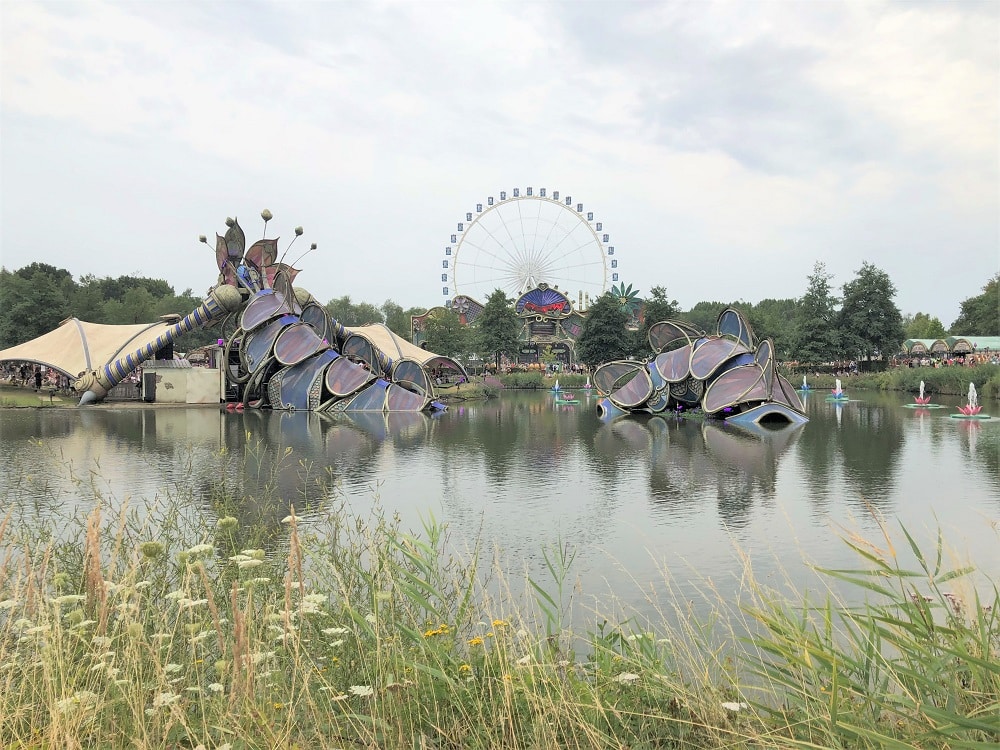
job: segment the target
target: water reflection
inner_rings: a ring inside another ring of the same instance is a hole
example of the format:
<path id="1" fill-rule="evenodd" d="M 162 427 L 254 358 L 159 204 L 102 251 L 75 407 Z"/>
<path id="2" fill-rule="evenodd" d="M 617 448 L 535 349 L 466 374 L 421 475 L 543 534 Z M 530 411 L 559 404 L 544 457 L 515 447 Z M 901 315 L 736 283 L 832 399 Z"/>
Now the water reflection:
<path id="1" fill-rule="evenodd" d="M 902 398 L 867 393 L 846 404 L 827 403 L 819 393 L 808 395 L 809 424 L 753 434 L 731 426 L 661 417 L 633 417 L 602 424 L 587 393 L 580 393 L 580 405 L 556 407 L 549 393 L 509 393 L 496 400 L 454 406 L 441 416 L 246 412 L 239 414 L 201 408 L 0 409 L 0 501 L 25 523 L 89 510 L 97 498 L 153 505 L 166 495 L 180 500 L 184 512 L 213 525 L 219 514 L 235 515 L 277 544 L 288 531 L 281 521 L 293 504 L 308 525 L 344 504 L 363 519 L 374 504 L 401 518 L 404 528 L 420 531 L 420 519 L 430 513 L 448 525 L 457 546 L 479 540 L 486 549 L 501 548 L 505 560 L 537 567 L 543 549 L 567 542 L 579 551 L 577 572 L 584 588 L 648 581 L 658 574 L 651 555 L 698 561 L 699 574 L 719 580 L 734 570 L 733 542 L 779 560 L 774 567 L 795 571 L 807 549 L 812 562 L 834 568 L 855 563 L 830 527 L 842 525 L 878 533 L 869 504 L 919 532 L 942 523 L 974 559 L 995 559 L 996 534 L 989 525 L 1000 510 L 1000 420 L 973 423 L 949 419 L 944 409 L 931 413 L 901 408 Z"/>
<path id="2" fill-rule="evenodd" d="M 779 458 L 797 439 L 804 425 L 788 425 L 775 429 L 762 427 L 744 428 L 719 422 L 655 416 L 647 419 L 635 418 L 621 419 L 602 426 L 594 440 L 599 452 L 619 460 L 634 460 L 637 455 L 649 463 L 650 499 L 656 509 L 671 516 L 683 517 L 700 511 L 706 493 L 714 493 L 722 524 L 733 529 L 749 523 L 751 507 L 755 499 L 770 499 L 775 493 Z"/>

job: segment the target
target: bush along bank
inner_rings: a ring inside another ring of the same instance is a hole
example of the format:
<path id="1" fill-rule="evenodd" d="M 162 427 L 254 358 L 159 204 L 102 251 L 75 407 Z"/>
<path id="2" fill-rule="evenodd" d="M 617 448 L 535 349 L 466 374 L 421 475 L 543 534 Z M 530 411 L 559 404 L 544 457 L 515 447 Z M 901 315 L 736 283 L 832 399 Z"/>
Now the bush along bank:
<path id="1" fill-rule="evenodd" d="M 1000 400 L 1000 365 L 982 364 L 973 367 L 955 366 L 937 368 L 927 367 L 899 367 L 876 373 L 841 376 L 844 387 L 872 390 L 918 392 L 921 380 L 925 385 L 925 394 L 967 395 L 970 382 L 974 384 L 981 399 Z M 834 387 L 836 375 L 807 375 L 807 381 L 811 388 L 825 389 Z M 801 381 L 801 376 L 792 375 L 791 383 L 796 384 Z"/>

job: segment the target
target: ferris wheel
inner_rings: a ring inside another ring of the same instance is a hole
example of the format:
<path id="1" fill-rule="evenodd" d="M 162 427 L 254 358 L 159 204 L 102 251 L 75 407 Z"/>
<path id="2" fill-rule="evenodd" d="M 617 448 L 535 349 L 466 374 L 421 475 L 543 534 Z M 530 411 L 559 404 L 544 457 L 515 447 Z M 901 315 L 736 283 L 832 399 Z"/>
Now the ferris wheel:
<path id="1" fill-rule="evenodd" d="M 528 187 L 499 192 L 499 198 L 490 196 L 465 215 L 445 248 L 441 277 L 443 295 L 448 306 L 452 298 L 461 295 L 483 303 L 498 288 L 514 299 L 542 283 L 557 289 L 574 301 L 580 300 L 584 306 L 607 291 L 609 284 L 618 281 L 618 261 L 602 222 L 594 220 L 594 214 L 558 191 Z"/>

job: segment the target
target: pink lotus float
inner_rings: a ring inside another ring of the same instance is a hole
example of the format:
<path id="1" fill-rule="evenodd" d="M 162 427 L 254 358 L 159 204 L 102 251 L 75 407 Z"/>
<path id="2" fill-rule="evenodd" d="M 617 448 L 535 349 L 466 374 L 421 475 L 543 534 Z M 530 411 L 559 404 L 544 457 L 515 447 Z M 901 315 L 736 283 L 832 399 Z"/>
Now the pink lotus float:
<path id="1" fill-rule="evenodd" d="M 978 403 L 977 393 L 974 384 L 970 382 L 967 405 L 958 407 L 960 412 L 964 415 L 970 417 L 979 415 L 982 409 L 982 408 Z"/>
<path id="2" fill-rule="evenodd" d="M 991 419 L 990 415 L 982 413 L 982 408 L 978 403 L 978 396 L 974 384 L 970 382 L 968 394 L 968 403 L 964 406 L 958 407 L 960 413 L 950 415 L 951 418 L 961 420 L 986 420 Z"/>
<path id="3" fill-rule="evenodd" d="M 926 397 L 924 392 L 925 388 L 924 381 L 920 381 L 919 388 L 919 395 L 915 398 L 915 402 L 917 405 L 924 406 L 929 405 L 931 396 L 927 395 Z"/>

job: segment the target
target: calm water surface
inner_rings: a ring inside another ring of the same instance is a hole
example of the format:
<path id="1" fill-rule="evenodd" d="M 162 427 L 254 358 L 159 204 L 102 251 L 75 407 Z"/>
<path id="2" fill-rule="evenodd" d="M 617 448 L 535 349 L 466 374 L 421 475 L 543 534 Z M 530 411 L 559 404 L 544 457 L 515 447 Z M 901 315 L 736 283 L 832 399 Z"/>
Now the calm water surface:
<path id="1" fill-rule="evenodd" d="M 808 565 L 857 568 L 857 560 L 838 537 L 855 532 L 882 545 L 877 518 L 896 534 L 897 551 L 906 554 L 899 523 L 929 546 L 940 526 L 955 561 L 973 560 L 987 575 L 1000 576 L 997 524 L 1000 511 L 1000 406 L 986 402 L 994 420 L 970 422 L 949 418 L 963 399 L 935 398 L 948 409 L 908 410 L 909 395 L 855 392 L 847 404 L 828 403 L 823 392 L 806 394 L 810 423 L 761 435 L 712 423 L 640 417 L 603 424 L 596 417 L 595 397 L 581 392 L 578 406 L 556 406 L 550 393 L 510 392 L 493 401 L 454 406 L 437 418 L 411 414 L 338 416 L 249 412 L 235 415 L 206 408 L 103 407 L 87 409 L 0 409 L 0 459 L 8 469 L 0 477 L 0 498 L 18 524 L 31 524 L 89 510 L 96 495 L 142 508 L 167 495 L 183 498 L 189 513 L 211 516 L 206 499 L 219 468 L 219 451 L 248 456 L 234 480 L 241 495 L 258 496 L 261 483 L 276 485 L 283 502 L 253 510 L 254 520 L 278 528 L 291 503 L 302 509 L 304 496 L 318 508 L 344 502 L 363 516 L 377 504 L 415 531 L 428 513 L 448 525 L 453 543 L 465 548 L 478 539 L 511 570 L 540 571 L 543 552 L 563 543 L 576 552 L 572 576 L 581 591 L 650 613 L 653 598 L 678 595 L 694 599 L 710 584 L 727 597 L 737 594 L 745 561 L 764 582 L 802 589 L 817 583 Z"/>

